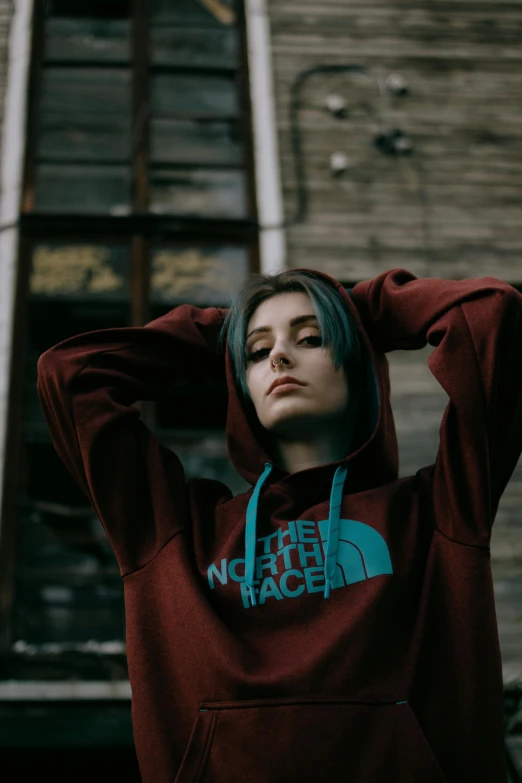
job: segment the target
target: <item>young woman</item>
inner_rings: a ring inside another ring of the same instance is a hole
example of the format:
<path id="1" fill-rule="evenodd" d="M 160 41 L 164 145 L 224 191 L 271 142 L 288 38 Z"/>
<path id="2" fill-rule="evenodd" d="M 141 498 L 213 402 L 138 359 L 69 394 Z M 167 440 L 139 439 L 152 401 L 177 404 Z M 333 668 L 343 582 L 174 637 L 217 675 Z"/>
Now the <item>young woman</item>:
<path id="1" fill-rule="evenodd" d="M 107 329 L 73 337 L 44 352 L 38 363 L 38 392 L 55 447 L 102 520 L 118 558 L 125 587 L 128 656 L 136 748 L 144 783 L 249 783 L 337 781 L 419 783 L 506 781 L 502 724 L 502 676 L 488 547 L 497 506 L 522 450 L 522 295 L 495 277 L 461 280 L 422 279 L 396 268 L 349 290 L 323 273 L 300 268 L 272 276 L 253 275 L 243 283 L 230 310 L 183 305 L 141 328 Z M 252 488 L 234 497 L 223 482 L 185 478 L 180 460 L 141 423 L 134 401 L 158 398 L 180 374 L 202 380 L 210 375 L 228 384 L 227 432 L 230 460 Z M 419 348 L 433 344 L 428 366 L 450 397 L 440 428 L 440 444 L 435 463 L 399 480 L 397 445 L 389 394 L 387 351 Z"/>

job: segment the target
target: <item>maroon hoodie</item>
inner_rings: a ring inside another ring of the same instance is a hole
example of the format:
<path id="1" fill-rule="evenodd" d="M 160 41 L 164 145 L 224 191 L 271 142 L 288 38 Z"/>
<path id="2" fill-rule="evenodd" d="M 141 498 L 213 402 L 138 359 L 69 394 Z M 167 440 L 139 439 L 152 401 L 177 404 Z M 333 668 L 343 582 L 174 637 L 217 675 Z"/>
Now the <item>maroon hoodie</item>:
<path id="1" fill-rule="evenodd" d="M 490 565 L 490 534 L 498 503 L 522 450 L 522 296 L 511 286 L 493 277 L 461 280 L 419 279 L 403 269 L 393 269 L 348 290 L 330 277 L 358 325 L 364 346 L 364 406 L 353 451 L 344 460 L 289 474 L 266 452 L 259 423 L 242 406 L 233 382 L 228 348 L 224 368 L 215 345 L 226 310 L 182 305 L 143 327 L 111 328 L 69 338 L 44 353 L 38 361 L 38 393 L 55 448 L 99 515 L 117 555 L 125 588 L 128 657 L 136 749 L 144 783 L 297 783 L 325 781 L 392 783 L 505 782 L 501 664 Z M 227 431 L 230 460 L 252 488 L 236 496 L 219 480 L 186 479 L 180 460 L 145 427 L 133 402 L 158 398 L 180 376 L 226 378 L 229 398 Z M 387 350 L 420 348 L 435 345 L 427 364 L 450 398 L 440 426 L 440 445 L 435 462 L 399 480 L 398 453 L 390 396 Z"/>

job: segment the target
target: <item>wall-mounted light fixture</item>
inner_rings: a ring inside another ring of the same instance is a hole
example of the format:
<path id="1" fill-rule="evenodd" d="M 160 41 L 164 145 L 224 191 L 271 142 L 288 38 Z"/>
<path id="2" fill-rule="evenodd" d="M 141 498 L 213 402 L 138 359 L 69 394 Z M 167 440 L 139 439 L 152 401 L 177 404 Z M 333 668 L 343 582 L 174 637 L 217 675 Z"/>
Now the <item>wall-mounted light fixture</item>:
<path id="1" fill-rule="evenodd" d="M 328 94 L 324 102 L 328 111 L 337 118 L 341 119 L 345 119 L 348 115 L 346 100 L 341 96 L 337 94 Z"/>
<path id="2" fill-rule="evenodd" d="M 330 159 L 330 167 L 333 175 L 337 177 L 341 176 L 345 172 L 349 166 L 349 158 L 342 152 L 338 151 L 331 154 Z"/>
<path id="3" fill-rule="evenodd" d="M 406 81 L 402 75 L 397 73 L 391 73 L 386 77 L 385 82 L 385 86 L 389 92 L 393 93 L 394 95 L 401 96 L 407 95 L 410 91 Z"/>
<path id="4" fill-rule="evenodd" d="M 376 147 L 386 154 L 394 156 L 408 155 L 413 152 L 413 145 L 409 137 L 399 128 L 395 128 L 378 133 L 373 140 Z"/>
<path id="5" fill-rule="evenodd" d="M 404 96 L 409 94 L 409 88 L 406 81 L 400 73 L 391 73 L 383 80 L 375 76 L 379 89 L 380 98 L 379 115 L 381 119 L 380 126 L 373 139 L 374 145 L 386 155 L 397 156 L 410 155 L 414 150 L 411 139 L 399 128 L 389 128 L 383 127 L 382 119 L 385 112 L 385 97 L 387 92 L 397 96 Z M 329 93 L 324 100 L 324 106 L 331 115 L 338 119 L 344 120 L 350 117 L 346 99 L 337 93 Z M 348 157 L 343 153 L 338 151 L 333 153 L 330 158 L 330 166 L 333 176 L 340 177 L 349 167 Z"/>
<path id="6" fill-rule="evenodd" d="M 294 157 L 297 194 L 297 203 L 295 213 L 280 224 L 259 226 L 260 230 L 269 230 L 289 227 L 303 222 L 307 216 L 309 198 L 299 116 L 302 105 L 301 93 L 310 78 L 320 74 L 337 76 L 355 74 L 368 78 L 378 90 L 378 100 L 370 108 L 374 117 L 372 125 L 373 144 L 385 154 L 396 156 L 408 155 L 413 152 L 413 144 L 403 131 L 397 128 L 391 129 L 386 121 L 388 110 L 387 105 L 390 95 L 405 96 L 410 92 L 405 79 L 399 73 L 391 73 L 385 78 L 378 77 L 368 66 L 357 64 L 326 64 L 306 68 L 297 74 L 291 86 L 289 107 L 290 123 L 290 138 Z M 350 110 L 347 101 L 336 92 L 329 92 L 323 100 L 323 107 L 336 119 L 345 120 L 350 118 Z M 342 151 L 337 150 L 330 155 L 329 166 L 333 177 L 340 178 L 348 171 L 356 171 L 358 166 Z M 217 0 L 198 0 L 202 2 L 209 3 Z"/>

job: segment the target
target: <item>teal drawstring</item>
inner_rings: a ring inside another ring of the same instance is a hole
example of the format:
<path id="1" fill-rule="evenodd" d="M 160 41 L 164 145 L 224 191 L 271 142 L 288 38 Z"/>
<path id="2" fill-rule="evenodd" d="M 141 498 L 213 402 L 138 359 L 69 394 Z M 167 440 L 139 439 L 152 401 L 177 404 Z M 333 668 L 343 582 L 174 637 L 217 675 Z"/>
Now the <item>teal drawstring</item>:
<path id="1" fill-rule="evenodd" d="M 255 551 L 256 547 L 256 532 L 257 510 L 259 496 L 262 485 L 272 470 L 272 465 L 269 463 L 265 463 L 265 469 L 259 478 L 257 482 L 247 507 L 246 517 L 245 540 L 245 579 L 253 606 L 257 605 L 254 588 Z"/>
<path id="2" fill-rule="evenodd" d="M 343 489 L 347 473 L 347 467 L 344 465 L 338 467 L 334 475 L 331 490 L 325 560 L 324 569 L 325 584 L 324 597 L 325 599 L 329 597 L 331 584 L 335 575 L 339 542 L 340 520 L 340 511 L 342 503 Z"/>
<path id="3" fill-rule="evenodd" d="M 331 489 L 325 561 L 324 566 L 325 585 L 324 594 L 325 599 L 329 597 L 331 584 L 335 575 L 339 542 L 340 520 L 340 511 L 342 503 L 344 485 L 347 473 L 347 466 L 339 466 L 334 475 Z M 257 482 L 247 507 L 245 534 L 245 580 L 253 607 L 257 604 L 254 587 L 256 539 L 257 511 L 259 496 L 263 484 L 270 474 L 273 466 L 269 463 L 265 463 L 265 468 Z"/>

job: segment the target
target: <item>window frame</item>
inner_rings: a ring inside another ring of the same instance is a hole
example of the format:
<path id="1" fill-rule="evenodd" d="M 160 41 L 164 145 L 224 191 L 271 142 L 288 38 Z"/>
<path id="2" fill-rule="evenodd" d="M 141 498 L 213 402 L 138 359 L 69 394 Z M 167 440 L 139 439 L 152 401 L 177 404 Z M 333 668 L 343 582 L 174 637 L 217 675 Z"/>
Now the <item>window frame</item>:
<path id="1" fill-rule="evenodd" d="M 154 242 L 194 242 L 200 244 L 228 244 L 246 247 L 250 272 L 260 272 L 259 233 L 256 196 L 252 114 L 250 101 L 246 19 L 244 0 L 237 2 L 237 24 L 239 44 L 239 67 L 231 70 L 235 72 L 239 109 L 238 123 L 243 144 L 248 216 L 243 218 L 190 217 L 176 214 L 160 215 L 148 212 L 150 117 L 148 107 L 150 76 L 154 72 L 151 65 L 147 0 L 131 0 L 131 17 L 132 128 L 143 122 L 144 110 L 147 119 L 140 134 L 133 133 L 131 212 L 127 215 L 93 215 L 46 213 L 35 210 L 36 159 L 39 108 L 44 62 L 46 3 L 35 3 L 33 9 L 27 114 L 25 125 L 25 144 L 19 224 L 20 231 L 9 381 L 7 399 L 8 419 L 5 444 L 4 489 L 1 512 L 0 553 L 0 656 L 10 655 L 14 639 L 12 628 L 16 558 L 16 535 L 20 487 L 23 479 L 24 429 L 24 394 L 30 301 L 29 280 L 33 245 L 38 242 L 69 239 L 74 242 L 121 241 L 130 243 L 130 309 L 132 326 L 142 326 L 150 320 L 149 291 L 149 247 Z M 149 404 L 141 404 L 144 421 L 153 426 L 154 416 Z M 173 66 L 169 72 L 194 72 L 194 68 Z M 81 60 L 85 67 L 108 64 L 93 60 Z M 211 73 L 213 68 L 197 68 L 197 74 Z M 158 66 L 158 70 L 165 71 L 165 66 Z"/>

